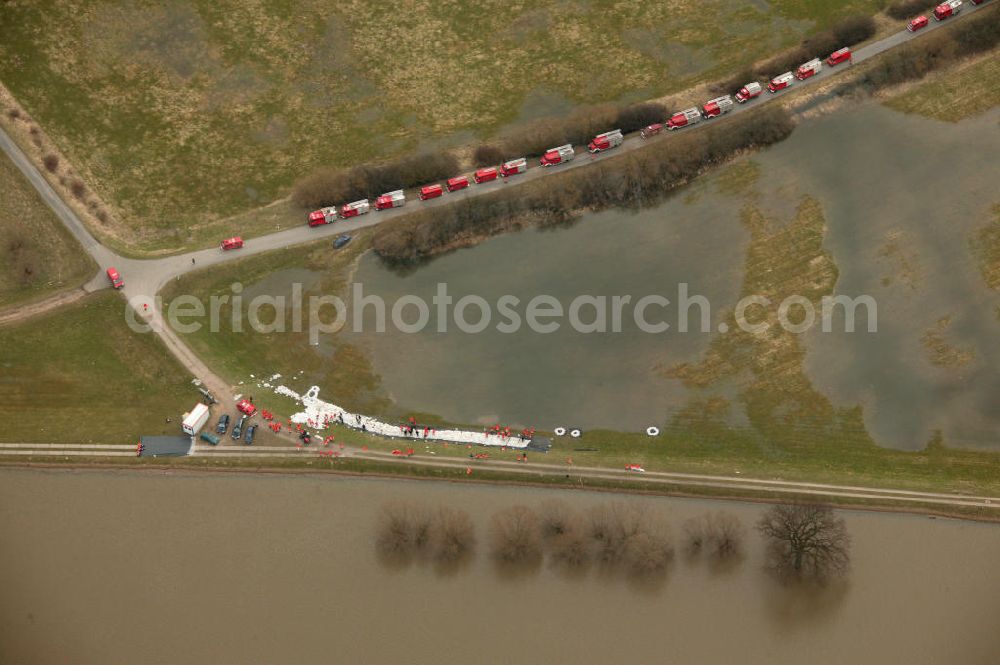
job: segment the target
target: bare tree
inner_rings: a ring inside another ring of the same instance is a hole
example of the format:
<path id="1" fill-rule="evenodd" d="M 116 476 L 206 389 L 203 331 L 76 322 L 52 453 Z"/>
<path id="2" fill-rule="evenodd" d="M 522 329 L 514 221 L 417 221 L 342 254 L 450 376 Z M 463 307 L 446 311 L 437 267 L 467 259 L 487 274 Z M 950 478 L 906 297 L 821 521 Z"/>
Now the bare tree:
<path id="1" fill-rule="evenodd" d="M 542 533 L 539 518 L 535 512 L 523 505 L 515 505 L 495 514 L 492 519 L 491 532 L 492 549 L 495 557 L 503 563 L 516 564 L 536 562 L 542 557 Z"/>
<path id="2" fill-rule="evenodd" d="M 549 550 L 553 561 L 568 568 L 581 568 L 590 562 L 592 549 L 591 542 L 582 522 L 579 518 L 574 517 L 566 526 L 566 530 L 550 539 L 549 544 Z"/>
<path id="3" fill-rule="evenodd" d="M 663 571 L 673 556 L 673 550 L 666 525 L 649 517 L 641 506 L 619 502 L 596 507 L 590 514 L 590 535 L 596 546 L 596 558 L 605 566 L 622 566 L 633 574 L 644 575 Z"/>
<path id="4" fill-rule="evenodd" d="M 646 525 L 631 537 L 627 543 L 625 553 L 625 563 L 629 573 L 638 576 L 645 576 L 662 573 L 673 558 L 673 548 L 669 539 L 669 534 L 664 524 L 651 523 Z"/>
<path id="5" fill-rule="evenodd" d="M 587 526 L 579 513 L 573 510 L 566 502 L 559 499 L 550 499 L 542 503 L 540 511 L 540 529 L 543 541 L 553 562 L 569 568 L 580 568 L 589 562 L 592 548 Z"/>
<path id="6" fill-rule="evenodd" d="M 719 512 L 713 512 L 689 520 L 684 524 L 685 540 L 685 548 L 690 555 L 704 554 L 720 560 L 738 557 L 743 551 L 744 528 L 737 518 L 729 513 Z"/>
<path id="7" fill-rule="evenodd" d="M 843 519 L 836 516 L 831 508 L 818 505 L 797 503 L 772 506 L 758 522 L 758 529 L 767 540 L 768 566 L 784 579 L 812 579 L 822 581 L 831 577 L 844 574 L 849 567 L 850 538 Z"/>
<path id="8" fill-rule="evenodd" d="M 402 502 L 393 502 L 383 505 L 379 518 L 376 537 L 376 549 L 380 556 L 397 560 L 404 560 L 425 549 L 429 541 L 430 517 L 425 509 Z"/>
<path id="9" fill-rule="evenodd" d="M 560 499 L 548 499 L 541 504 L 540 515 L 540 527 L 543 538 L 551 539 L 566 533 L 570 528 L 575 520 L 575 515 L 566 502 Z"/>
<path id="10" fill-rule="evenodd" d="M 468 557 L 473 551 L 475 544 L 475 530 L 472 520 L 468 513 L 462 510 L 445 506 L 438 509 L 434 516 L 429 529 L 429 543 L 431 555 L 437 563 L 446 564 L 458 562 Z"/>

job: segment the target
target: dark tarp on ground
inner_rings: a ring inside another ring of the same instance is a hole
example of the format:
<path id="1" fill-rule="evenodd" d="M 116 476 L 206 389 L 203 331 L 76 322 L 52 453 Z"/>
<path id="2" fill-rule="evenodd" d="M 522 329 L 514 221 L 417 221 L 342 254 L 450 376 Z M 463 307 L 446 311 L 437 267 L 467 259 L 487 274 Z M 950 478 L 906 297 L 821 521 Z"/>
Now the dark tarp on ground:
<path id="1" fill-rule="evenodd" d="M 176 456 L 184 456 L 190 454 L 193 444 L 193 438 L 189 436 L 184 435 L 182 436 L 143 436 L 139 439 L 143 447 L 140 457 Z"/>
<path id="2" fill-rule="evenodd" d="M 542 452 L 548 452 L 552 445 L 551 438 L 539 436 L 533 436 L 526 449 L 527 450 Z"/>

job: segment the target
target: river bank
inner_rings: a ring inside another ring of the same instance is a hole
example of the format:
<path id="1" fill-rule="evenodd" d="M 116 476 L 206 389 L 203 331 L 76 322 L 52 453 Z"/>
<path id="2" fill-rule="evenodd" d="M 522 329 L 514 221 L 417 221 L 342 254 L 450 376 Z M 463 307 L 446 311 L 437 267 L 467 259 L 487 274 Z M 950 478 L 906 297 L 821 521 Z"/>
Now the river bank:
<path id="1" fill-rule="evenodd" d="M 612 494 L 730 500 L 761 504 L 770 504 L 799 500 L 866 511 L 932 516 L 992 523 L 1000 522 L 1000 508 L 979 507 L 932 502 L 922 503 L 909 499 L 895 499 L 889 495 L 874 498 L 870 495 L 845 496 L 819 493 L 805 485 L 801 494 L 779 487 L 768 491 L 765 480 L 759 489 L 727 488 L 714 484 L 697 485 L 697 475 L 690 481 L 666 482 L 653 485 L 642 480 L 643 476 L 623 475 L 609 468 L 606 474 L 591 475 L 571 466 L 547 472 L 518 469 L 518 474 L 477 461 L 455 465 L 439 465 L 429 462 L 395 460 L 391 458 L 381 460 L 352 457 L 332 457 L 304 453 L 299 455 L 263 459 L 244 457 L 214 458 L 210 456 L 154 459 L 150 458 L 46 457 L 14 459 L 0 455 L 0 468 L 91 470 L 96 469 L 143 473 L 227 473 L 271 476 L 284 474 L 438 482 L 506 487 L 564 489 Z M 732 481 L 756 483 L 753 479 L 734 477 Z M 973 499 L 955 494 L 956 502 Z M 872 493 L 883 491 L 872 487 Z"/>

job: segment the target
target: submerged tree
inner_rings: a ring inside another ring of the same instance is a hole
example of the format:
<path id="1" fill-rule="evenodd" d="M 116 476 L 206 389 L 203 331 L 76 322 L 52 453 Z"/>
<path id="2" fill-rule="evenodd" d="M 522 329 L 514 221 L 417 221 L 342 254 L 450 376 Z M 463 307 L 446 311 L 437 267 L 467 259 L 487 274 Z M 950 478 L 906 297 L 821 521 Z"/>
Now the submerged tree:
<path id="1" fill-rule="evenodd" d="M 540 529 L 544 545 L 553 563 L 570 568 L 579 568 L 587 564 L 591 558 L 592 546 L 587 527 L 580 514 L 561 499 L 551 499 L 542 503 L 539 511 Z"/>
<path id="2" fill-rule="evenodd" d="M 376 549 L 379 555 L 390 559 L 405 560 L 426 548 L 428 542 L 430 526 L 430 515 L 424 508 L 401 502 L 392 502 L 384 505 L 379 518 L 376 537 Z"/>
<path id="3" fill-rule="evenodd" d="M 471 518 L 468 513 L 462 510 L 445 506 L 438 509 L 431 522 L 429 532 L 429 546 L 432 557 L 439 564 L 456 563 L 468 557 L 473 551 L 475 544 L 475 529 Z"/>
<path id="4" fill-rule="evenodd" d="M 562 499 L 548 499 L 541 504 L 539 520 L 542 537 L 547 540 L 559 537 L 571 529 L 578 518 L 572 509 Z"/>
<path id="5" fill-rule="evenodd" d="M 768 510 L 758 523 L 758 529 L 767 541 L 768 566 L 783 579 L 811 579 L 821 581 L 846 573 L 849 567 L 850 538 L 843 519 L 836 516 L 831 508 L 812 504 L 795 503 L 775 506 Z"/>
<path id="6" fill-rule="evenodd" d="M 538 515 L 530 509 L 521 505 L 515 505 L 495 514 L 492 519 L 491 530 L 492 551 L 498 561 L 510 564 L 519 564 L 537 562 L 542 556 L 542 532 Z"/>
<path id="7" fill-rule="evenodd" d="M 690 555 L 704 554 L 719 560 L 724 560 L 738 557 L 742 554 L 743 548 L 744 528 L 737 518 L 729 513 L 719 512 L 713 512 L 687 521 L 684 526 L 685 536 L 685 547 Z"/>
<path id="8" fill-rule="evenodd" d="M 596 547 L 595 555 L 598 561 L 607 567 L 620 567 L 633 574 L 641 576 L 664 571 L 673 556 L 673 550 L 666 525 L 660 521 L 651 518 L 640 505 L 615 502 L 597 507 L 590 514 L 589 533 Z"/>

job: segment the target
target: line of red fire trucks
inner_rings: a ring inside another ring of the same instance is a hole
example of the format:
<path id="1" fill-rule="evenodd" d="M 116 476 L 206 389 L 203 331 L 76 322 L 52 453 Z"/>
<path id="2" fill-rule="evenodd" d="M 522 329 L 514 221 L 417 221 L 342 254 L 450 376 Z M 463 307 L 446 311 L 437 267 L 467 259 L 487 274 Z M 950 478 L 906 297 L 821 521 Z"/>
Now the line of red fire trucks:
<path id="1" fill-rule="evenodd" d="M 676 130 L 724 115 L 733 109 L 735 103 L 743 104 L 762 95 L 765 86 L 754 80 L 746 84 L 734 96 L 726 95 L 709 100 L 701 108 L 693 107 L 673 113 L 665 122 L 650 125 L 640 130 L 640 137 L 647 138 L 660 133 L 663 129 Z M 319 226 L 332 223 L 338 218 L 345 219 L 368 213 L 372 207 L 366 198 L 337 207 L 327 207 L 311 212 L 308 217 L 308 226 Z M 802 64 L 794 71 L 789 71 L 772 78 L 765 87 L 771 93 L 776 93 L 789 87 L 797 80 L 802 81 L 818 74 L 824 66 L 824 60 L 815 58 Z M 479 184 L 523 173 L 528 169 L 527 158 L 521 157 L 494 167 L 480 168 L 472 174 L 472 181 Z M 426 200 L 440 197 L 446 192 L 454 192 L 470 187 L 470 179 L 464 175 L 448 179 L 444 185 L 434 184 L 420 187 L 419 200 Z M 594 154 L 619 147 L 625 139 L 620 128 L 597 135 L 587 146 L 588 152 Z M 549 167 L 569 162 L 576 157 L 576 150 L 570 143 L 546 150 L 540 160 L 540 166 Z M 406 196 L 403 190 L 395 190 L 375 198 L 374 209 L 378 211 L 405 206 Z M 947 0 L 932 11 L 935 21 L 942 21 L 961 12 L 962 0 Z M 845 47 L 832 52 L 825 60 L 826 66 L 832 67 L 852 61 L 851 48 Z M 928 26 L 927 16 L 920 16 L 907 22 L 907 30 L 914 32 Z M 974 4 L 980 4 L 986 0 L 969 0 Z"/>

